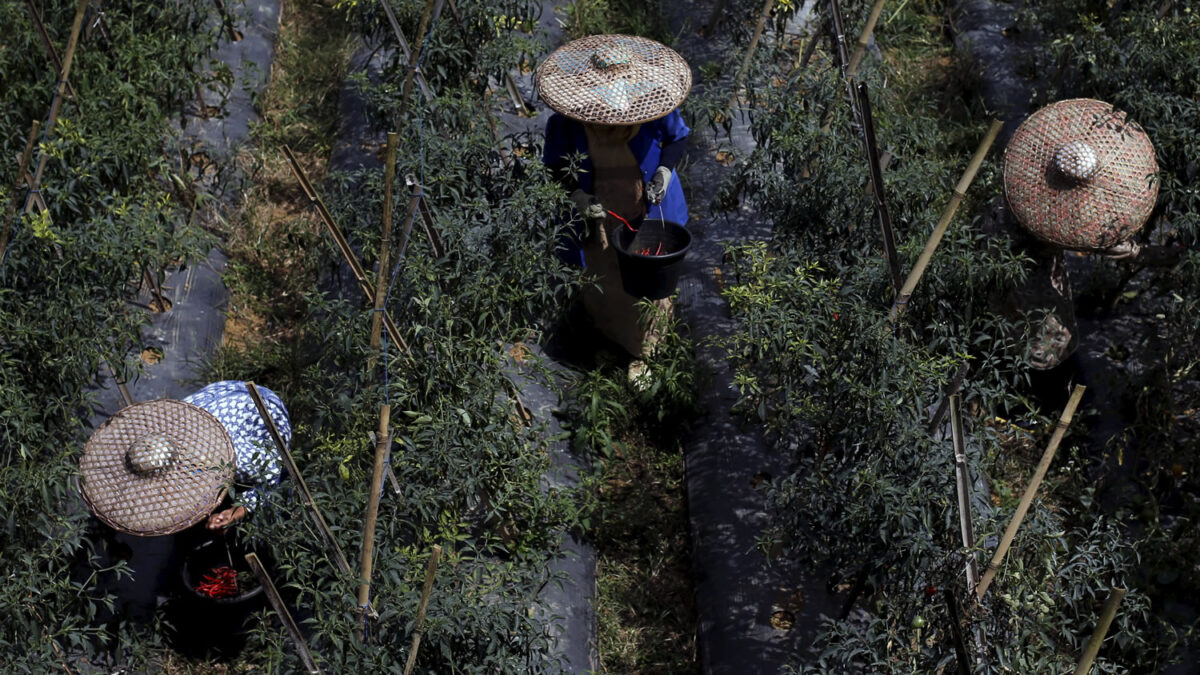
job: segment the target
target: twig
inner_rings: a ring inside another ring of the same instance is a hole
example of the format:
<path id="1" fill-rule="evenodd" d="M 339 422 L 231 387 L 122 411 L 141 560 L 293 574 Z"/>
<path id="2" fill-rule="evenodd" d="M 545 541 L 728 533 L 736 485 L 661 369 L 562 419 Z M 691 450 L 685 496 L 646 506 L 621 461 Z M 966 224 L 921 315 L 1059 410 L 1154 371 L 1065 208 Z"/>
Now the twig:
<path id="1" fill-rule="evenodd" d="M 371 578 L 373 571 L 373 559 L 377 518 L 383 480 L 384 469 L 390 454 L 391 439 L 390 432 L 390 405 L 385 403 L 380 406 L 380 415 L 378 433 L 378 441 L 376 445 L 372 478 L 368 497 L 360 565 L 360 582 L 358 590 L 358 602 L 365 615 L 370 605 Z M 361 623 L 357 630 L 357 636 L 360 642 L 363 638 L 363 629 Z"/>
<path id="2" fill-rule="evenodd" d="M 252 571 L 262 586 L 269 600 L 294 643 L 299 657 L 309 673 L 319 675 L 321 671 L 317 666 L 298 627 L 287 608 L 283 600 L 256 554 L 252 552 L 246 554 L 245 558 Z"/>
<path id="3" fill-rule="evenodd" d="M 994 120 L 971 160 L 966 170 L 955 188 L 952 196 L 914 266 L 894 302 L 888 318 L 894 325 L 898 320 L 937 248 L 966 192 L 974 178 L 992 144 L 1003 126 L 1003 121 Z"/>
<path id="4" fill-rule="evenodd" d="M 974 589 L 979 581 L 977 564 L 974 551 L 975 546 L 970 507 L 970 480 L 969 471 L 966 461 L 965 439 L 963 428 L 961 405 L 961 398 L 957 393 L 950 397 L 951 428 L 955 462 L 956 489 L 959 511 L 961 536 L 967 559 L 966 570 L 968 589 Z"/>
<path id="5" fill-rule="evenodd" d="M 287 470 L 295 483 L 319 533 L 325 541 L 327 549 L 339 571 L 346 575 L 350 575 L 352 571 L 340 546 L 330 531 L 324 518 L 310 492 L 291 454 L 279 433 L 256 387 L 253 382 L 246 382 L 247 389 L 259 412 L 285 464 Z"/>
<path id="6" fill-rule="evenodd" d="M 1087 645 L 1074 673 L 1076 675 L 1087 675 L 1090 671 L 1105 636 L 1113 620 L 1126 592 L 1125 588 L 1112 588 L 1104 604 L 1099 621 Z"/>
<path id="7" fill-rule="evenodd" d="M 1034 475 L 1026 489 L 982 579 L 976 589 L 976 600 L 981 600 L 994 579 L 1005 556 L 1025 516 L 1069 426 L 1085 389 L 1083 385 L 1076 385 L 1055 429 L 1047 448 L 1036 468 Z"/>
<path id="8" fill-rule="evenodd" d="M 379 267 L 376 277 L 374 308 L 370 332 L 370 346 L 373 351 L 381 347 L 382 315 L 387 287 L 392 226 L 393 194 L 398 138 L 397 132 L 388 132 L 384 182 L 383 225 L 379 258 Z"/>
<path id="9" fill-rule="evenodd" d="M 426 613 L 435 577 L 436 571 L 442 550 L 441 546 L 435 545 L 432 548 L 431 558 L 427 566 L 425 579 L 415 624 L 415 628 L 411 648 L 403 671 L 404 675 L 410 675 L 415 665 L 418 652 L 423 632 Z"/>

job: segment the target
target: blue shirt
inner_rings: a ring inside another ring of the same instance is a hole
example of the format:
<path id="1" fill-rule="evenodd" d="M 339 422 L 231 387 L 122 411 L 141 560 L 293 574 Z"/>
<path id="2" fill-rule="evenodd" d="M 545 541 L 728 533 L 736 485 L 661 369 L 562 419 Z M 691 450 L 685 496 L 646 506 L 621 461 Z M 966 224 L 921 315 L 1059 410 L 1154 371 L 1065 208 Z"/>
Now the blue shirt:
<path id="1" fill-rule="evenodd" d="M 223 425 L 233 441 L 235 453 L 235 483 L 243 489 L 239 496 L 240 502 L 250 512 L 258 503 L 260 489 L 278 485 L 280 478 L 280 455 L 244 381 L 221 381 L 209 385 L 183 399 L 211 413 Z M 265 387 L 255 385 L 285 445 L 290 444 L 291 432 L 288 412 L 278 395 Z"/>
<path id="2" fill-rule="evenodd" d="M 593 171 L 590 159 L 587 155 L 588 145 L 586 134 L 582 123 L 554 112 L 547 121 L 542 163 L 552 168 L 569 166 L 571 156 L 580 152 L 584 156 L 579 166 L 580 172 L 576 177 L 582 190 L 593 194 Z M 637 160 L 645 182 L 649 182 L 658 168 L 662 146 L 684 138 L 691 132 L 677 109 L 664 117 L 642 124 L 637 134 L 628 144 L 633 156 Z M 677 176 L 672 169 L 672 176 L 661 204 L 649 205 L 646 220 L 663 219 L 685 225 L 688 221 L 688 208 Z M 582 265 L 582 254 L 577 240 L 565 242 L 564 258 L 573 263 Z"/>

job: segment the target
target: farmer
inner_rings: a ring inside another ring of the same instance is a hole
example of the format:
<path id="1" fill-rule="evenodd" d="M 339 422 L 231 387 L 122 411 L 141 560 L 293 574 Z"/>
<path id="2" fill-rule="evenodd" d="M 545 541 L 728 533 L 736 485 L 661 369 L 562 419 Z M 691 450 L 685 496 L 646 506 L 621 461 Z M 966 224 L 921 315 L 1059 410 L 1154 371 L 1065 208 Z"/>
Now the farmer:
<path id="1" fill-rule="evenodd" d="M 645 222 L 663 219 L 684 225 L 688 222 L 688 210 L 675 168 L 683 154 L 689 130 L 677 110 L 691 87 L 691 70 L 678 54 L 662 44 L 643 38 L 619 35 L 597 35 L 573 41 L 555 50 L 537 70 L 537 85 L 540 97 L 555 111 L 547 121 L 543 160 L 568 192 L 579 217 L 572 235 L 560 244 L 560 253 L 570 263 L 584 266 L 596 282 L 585 289 L 582 303 L 599 331 L 634 357 L 630 372 L 635 375 L 657 340 L 662 321 L 670 312 L 670 298 L 653 302 L 656 312 L 641 317 L 637 299 L 624 292 L 609 235 L 616 226 L 636 228 Z"/>
<path id="2" fill-rule="evenodd" d="M 263 491 L 277 485 L 280 478 L 279 453 L 244 381 L 224 381 L 211 384 L 180 401 L 169 399 L 149 401 L 124 408 L 96 429 L 86 446 L 81 461 L 81 493 L 95 516 L 120 532 L 141 536 L 172 534 L 202 522 L 209 531 L 225 528 L 243 518 L 262 501 Z M 290 442 L 291 431 L 287 410 L 277 395 L 267 388 L 257 388 L 284 443 Z M 230 487 L 236 489 L 232 499 L 226 498 Z"/>

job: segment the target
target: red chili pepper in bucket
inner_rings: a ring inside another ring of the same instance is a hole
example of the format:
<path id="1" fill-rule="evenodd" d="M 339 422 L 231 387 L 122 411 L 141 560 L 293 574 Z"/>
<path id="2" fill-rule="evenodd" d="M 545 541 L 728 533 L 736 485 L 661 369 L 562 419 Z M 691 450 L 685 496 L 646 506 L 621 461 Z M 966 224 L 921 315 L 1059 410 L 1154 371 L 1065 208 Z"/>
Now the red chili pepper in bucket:
<path id="1" fill-rule="evenodd" d="M 196 591 L 211 598 L 229 598 L 238 594 L 237 572 L 232 568 L 224 565 L 213 568 L 204 574 L 196 586 Z"/>

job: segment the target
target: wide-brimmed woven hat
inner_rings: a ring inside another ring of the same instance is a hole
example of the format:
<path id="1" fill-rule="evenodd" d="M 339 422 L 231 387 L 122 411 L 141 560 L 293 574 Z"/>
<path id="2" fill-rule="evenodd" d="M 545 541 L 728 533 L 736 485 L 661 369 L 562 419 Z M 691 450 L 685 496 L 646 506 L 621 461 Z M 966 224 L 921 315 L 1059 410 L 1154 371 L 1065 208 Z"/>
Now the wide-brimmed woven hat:
<path id="1" fill-rule="evenodd" d="M 101 520 L 113 528 L 130 534 L 146 536 L 171 534 L 191 526 L 203 519 L 221 503 L 234 472 L 234 449 L 232 440 L 222 424 L 211 414 L 198 406 L 178 400 L 162 399 L 127 406 L 98 427 L 87 442 L 80 463 L 82 478 L 81 493 L 90 510 Z"/>
<path id="2" fill-rule="evenodd" d="M 1054 103 L 1035 112 L 1016 131 L 1005 150 L 1004 185 L 1008 203 L 1021 224 L 1040 239 L 1069 249 L 1090 250 L 1106 249 L 1128 239 L 1146 223 L 1158 194 L 1158 170 L 1153 145 L 1143 130 L 1110 104 L 1092 99 L 1073 99 Z"/>
<path id="3" fill-rule="evenodd" d="M 569 42 L 552 53 L 538 68 L 536 78 L 538 93 L 548 106 L 563 115 L 583 122 L 606 125 L 640 124 L 663 117 L 679 106 L 687 96 L 693 82 L 690 67 L 677 52 L 656 41 L 634 36 L 608 34 L 591 36 Z"/>

